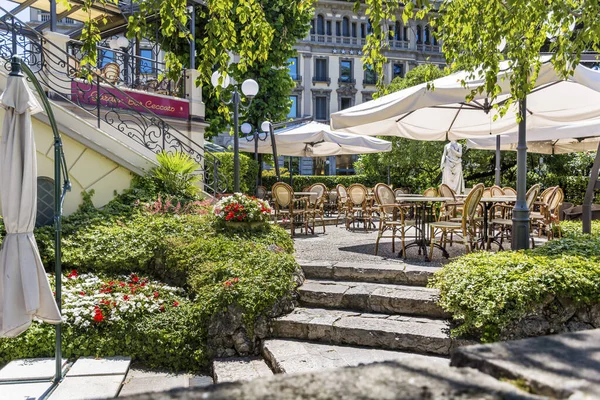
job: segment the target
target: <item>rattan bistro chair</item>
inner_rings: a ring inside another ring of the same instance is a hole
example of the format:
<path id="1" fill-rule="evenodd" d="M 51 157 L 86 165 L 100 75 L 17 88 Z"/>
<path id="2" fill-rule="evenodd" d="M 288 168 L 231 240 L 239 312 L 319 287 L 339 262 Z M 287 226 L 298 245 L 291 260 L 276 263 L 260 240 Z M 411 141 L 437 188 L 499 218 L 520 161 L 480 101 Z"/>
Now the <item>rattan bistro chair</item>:
<path id="1" fill-rule="evenodd" d="M 347 203 L 348 196 L 347 195 L 347 189 L 341 184 L 336 185 L 337 201 L 337 210 L 336 225 L 337 227 L 342 214 L 344 214 L 344 218 L 346 217 Z"/>
<path id="2" fill-rule="evenodd" d="M 352 184 L 347 188 L 348 197 L 346 211 L 346 228 L 350 230 L 350 224 L 353 224 L 357 221 L 363 221 L 365 232 L 368 228 L 368 224 L 372 224 L 372 209 L 369 203 L 368 190 L 363 184 Z"/>
<path id="3" fill-rule="evenodd" d="M 509 187 L 503 187 L 502 189 L 504 193 L 504 195 L 509 196 L 515 196 L 517 195 L 517 191 L 513 188 Z"/>
<path id="4" fill-rule="evenodd" d="M 423 192 L 423 196 L 426 197 L 437 197 L 438 195 L 437 189 L 432 187 L 430 187 Z"/>
<path id="5" fill-rule="evenodd" d="M 375 255 L 379 254 L 378 253 L 380 238 L 392 238 L 392 252 L 395 252 L 395 239 L 400 236 L 402 249 L 402 255 L 405 256 L 405 235 L 408 228 L 406 224 L 405 211 L 395 200 L 396 196 L 390 187 L 382 183 L 375 185 L 374 192 L 375 198 L 379 207 L 379 222 L 378 235 L 375 247 Z M 391 232 L 391 235 L 385 235 L 386 232 Z"/>
<path id="6" fill-rule="evenodd" d="M 447 233 L 454 232 L 458 234 L 462 237 L 467 253 L 471 252 L 474 239 L 476 238 L 477 226 L 476 215 L 477 207 L 482 197 L 484 189 L 484 184 L 477 184 L 469 193 L 464 202 L 464 207 L 462 216 L 460 222 L 446 221 L 441 221 L 430 223 L 430 229 L 431 245 L 429 259 L 433 257 L 434 246 L 436 241 L 435 236 L 436 229 L 441 230 L 441 244 L 445 247 L 447 240 Z"/>
<path id="7" fill-rule="evenodd" d="M 564 193 L 560 187 L 556 186 L 547 191 L 546 196 L 542 196 L 543 200 L 542 199 L 543 204 L 540 205 L 540 212 L 531 212 L 531 219 L 534 224 L 537 225 L 538 231 L 538 237 L 540 237 L 543 230 L 545 232 L 548 239 L 553 239 L 553 226 L 558 226 L 559 218 L 559 213 L 560 207 L 564 199 Z M 559 236 L 560 238 L 560 230 L 558 230 Z"/>
<path id="8" fill-rule="evenodd" d="M 281 182 L 277 182 L 272 187 L 272 195 L 275 212 L 274 216 L 276 223 L 280 217 L 284 223 L 288 220 L 290 224 L 290 229 L 292 237 L 295 235 L 295 228 L 296 224 L 300 223 L 299 219 L 304 219 L 306 214 L 307 202 L 307 198 L 298 199 L 294 199 L 292 187 L 285 183 Z"/>
<path id="9" fill-rule="evenodd" d="M 315 222 L 316 218 L 320 218 L 322 225 L 323 229 L 323 233 L 325 233 L 324 206 L 328 192 L 327 188 L 324 184 L 320 183 L 316 183 L 309 187 L 308 191 L 317 193 L 314 195 L 310 195 L 309 200 L 307 207 L 306 213 L 305 226 L 307 229 L 309 220 L 313 221 L 312 222 L 312 228 L 314 233 Z"/>
<path id="10" fill-rule="evenodd" d="M 266 188 L 263 186 L 258 186 L 257 189 L 257 198 L 264 200 L 266 199 L 268 193 Z"/>
<path id="11" fill-rule="evenodd" d="M 110 62 L 105 65 L 102 69 L 101 75 L 108 83 L 115 84 L 120 80 L 120 68 L 118 64 L 113 62 Z"/>

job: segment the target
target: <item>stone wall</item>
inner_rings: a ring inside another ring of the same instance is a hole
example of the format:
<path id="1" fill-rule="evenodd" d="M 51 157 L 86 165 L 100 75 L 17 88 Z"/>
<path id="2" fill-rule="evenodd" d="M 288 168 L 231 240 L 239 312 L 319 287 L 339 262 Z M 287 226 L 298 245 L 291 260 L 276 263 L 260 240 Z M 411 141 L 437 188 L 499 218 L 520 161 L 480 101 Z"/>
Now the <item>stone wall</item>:
<path id="1" fill-rule="evenodd" d="M 262 340 L 266 338 L 270 330 L 270 319 L 289 313 L 297 306 L 297 294 L 295 290 L 277 301 L 267 313 L 258 317 L 252 327 L 246 326 L 241 307 L 234 305 L 229 306 L 227 310 L 213 315 L 209 324 L 208 331 L 207 345 L 211 358 L 255 355 L 259 354 Z M 299 267 L 293 277 L 296 288 L 304 283 L 304 274 Z"/>
<path id="2" fill-rule="evenodd" d="M 591 329 L 600 328 L 600 304 L 590 305 L 578 305 L 568 298 L 552 296 L 548 296 L 537 309 L 520 320 L 513 323 L 508 326 L 501 332 L 501 341 L 519 339 L 553 334 L 571 332 Z"/>

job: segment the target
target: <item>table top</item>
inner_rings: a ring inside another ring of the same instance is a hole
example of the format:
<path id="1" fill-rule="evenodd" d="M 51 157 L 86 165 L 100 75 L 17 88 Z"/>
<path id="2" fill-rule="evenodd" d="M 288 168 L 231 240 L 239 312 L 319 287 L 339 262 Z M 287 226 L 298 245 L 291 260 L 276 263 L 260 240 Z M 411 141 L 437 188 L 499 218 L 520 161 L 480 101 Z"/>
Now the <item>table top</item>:
<path id="1" fill-rule="evenodd" d="M 398 196 L 397 198 L 396 196 L 396 201 L 401 202 L 439 202 L 452 201 L 453 199 L 449 197 L 435 197 L 415 196 Z"/>
<path id="2" fill-rule="evenodd" d="M 482 197 L 480 201 L 483 202 L 516 202 L 517 198 L 516 196 L 496 196 L 494 197 Z"/>
<path id="3" fill-rule="evenodd" d="M 294 196 L 304 196 L 319 195 L 319 193 L 317 192 L 293 192 Z"/>

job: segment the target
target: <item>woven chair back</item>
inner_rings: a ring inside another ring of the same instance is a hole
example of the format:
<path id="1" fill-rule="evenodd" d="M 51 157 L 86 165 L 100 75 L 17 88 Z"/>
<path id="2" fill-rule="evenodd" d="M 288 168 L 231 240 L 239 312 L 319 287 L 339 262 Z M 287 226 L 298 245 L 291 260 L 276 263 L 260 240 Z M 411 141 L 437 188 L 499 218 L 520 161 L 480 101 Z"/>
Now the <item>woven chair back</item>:
<path id="1" fill-rule="evenodd" d="M 445 197 L 452 198 L 454 201 L 455 199 L 455 194 L 454 190 L 447 185 L 445 184 L 441 184 L 438 190 L 441 197 Z"/>
<path id="2" fill-rule="evenodd" d="M 557 186 L 551 198 L 548 203 L 548 208 L 551 213 L 555 213 L 554 212 L 562 203 L 564 199 L 564 194 L 563 190 L 559 187 Z"/>
<path id="3" fill-rule="evenodd" d="M 394 192 L 395 196 L 401 196 L 405 194 L 406 194 L 404 190 L 402 189 L 395 189 Z"/>
<path id="4" fill-rule="evenodd" d="M 506 196 L 516 196 L 517 194 L 516 190 L 513 188 L 509 187 L 505 187 L 501 189 L 503 190 L 503 191 Z"/>
<path id="5" fill-rule="evenodd" d="M 375 186 L 374 191 L 375 198 L 376 202 L 380 205 L 380 210 L 387 214 L 393 213 L 395 208 L 394 206 L 396 203 L 395 198 L 396 196 L 394 192 L 387 184 L 380 183 Z"/>
<path id="6" fill-rule="evenodd" d="M 310 195 L 310 203 L 313 204 L 327 192 L 327 188 L 324 184 L 320 183 L 315 183 L 309 187 L 309 192 L 313 192 L 317 194 L 314 194 Z"/>
<path id="7" fill-rule="evenodd" d="M 342 184 L 338 184 L 336 187 L 336 191 L 339 199 L 344 202 L 348 199 L 347 190 Z"/>
<path id="8" fill-rule="evenodd" d="M 478 205 L 483 195 L 485 189 L 483 184 L 480 183 L 474 186 L 467 196 L 464 202 L 463 222 L 471 222 L 474 218 L 477 211 Z"/>
<path id="9" fill-rule="evenodd" d="M 485 188 L 484 186 L 484 190 L 482 196 L 482 197 L 487 198 L 492 197 L 491 194 L 491 188 Z"/>
<path id="10" fill-rule="evenodd" d="M 490 193 L 492 197 L 500 197 L 505 195 L 505 194 L 502 188 L 498 186 L 495 185 L 490 188 Z"/>
<path id="11" fill-rule="evenodd" d="M 258 186 L 257 191 L 257 198 L 264 200 L 267 196 L 267 191 L 266 187 L 262 186 Z"/>
<path id="12" fill-rule="evenodd" d="M 541 192 L 541 195 L 539 196 L 541 201 L 547 204 L 548 204 L 553 193 L 556 187 L 549 187 L 547 188 Z"/>
<path id="13" fill-rule="evenodd" d="M 526 200 L 527 208 L 531 210 L 535 201 L 538 197 L 540 190 L 540 186 L 539 184 L 535 184 L 527 191 L 526 196 Z"/>
<path id="14" fill-rule="evenodd" d="M 368 190 L 364 185 L 360 184 L 352 184 L 347 188 L 348 196 L 349 200 L 355 205 L 363 205 L 367 198 Z"/>
<path id="15" fill-rule="evenodd" d="M 286 208 L 292 203 L 293 199 L 293 191 L 291 187 L 287 184 L 283 182 L 278 182 L 273 185 L 272 190 L 272 196 L 274 201 L 279 207 Z"/>
<path id="16" fill-rule="evenodd" d="M 437 197 L 438 194 L 436 189 L 432 187 L 427 189 L 426 189 L 423 194 L 424 197 Z"/>
<path id="17" fill-rule="evenodd" d="M 113 62 L 110 62 L 105 65 L 102 70 L 102 74 L 106 81 L 112 84 L 114 84 L 118 82 L 120 77 L 120 68 L 118 64 Z"/>

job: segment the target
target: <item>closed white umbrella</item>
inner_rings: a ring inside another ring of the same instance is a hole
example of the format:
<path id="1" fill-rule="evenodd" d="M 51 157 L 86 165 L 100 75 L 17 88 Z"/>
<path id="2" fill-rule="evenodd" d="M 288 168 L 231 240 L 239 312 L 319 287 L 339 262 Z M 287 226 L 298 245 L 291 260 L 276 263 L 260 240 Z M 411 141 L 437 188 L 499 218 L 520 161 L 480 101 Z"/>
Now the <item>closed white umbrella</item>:
<path id="1" fill-rule="evenodd" d="M 532 129 L 527 132 L 527 152 L 546 154 L 560 154 L 576 152 L 596 151 L 600 137 L 600 119 L 592 119 L 592 120 L 560 126 Z M 487 138 L 471 139 L 467 141 L 468 148 L 486 150 L 496 150 L 496 137 L 485 137 Z M 517 150 L 518 137 L 517 132 L 512 132 L 500 135 L 501 150 Z"/>
<path id="2" fill-rule="evenodd" d="M 61 317 L 41 261 L 33 233 L 36 215 L 37 187 L 37 170 L 36 151 L 30 115 L 41 111 L 41 107 L 26 83 L 24 77 L 16 76 L 9 76 L 6 90 L 0 97 L 0 105 L 6 109 L 0 146 L 0 194 L 2 202 L 2 214 L 7 234 L 3 241 L 0 253 L 0 337 L 14 337 L 25 331 L 30 325 L 34 317 L 49 323 L 57 324 L 61 322 Z"/>
<path id="3" fill-rule="evenodd" d="M 385 152 L 391 151 L 392 143 L 378 138 L 332 131 L 328 125 L 312 121 L 313 122 L 276 131 L 274 135 L 276 142 L 277 154 L 286 156 L 317 157 L 325 156 L 372 153 Z M 270 135 L 264 140 L 258 140 L 258 153 L 265 154 L 272 154 L 272 149 Z M 255 152 L 255 141 L 240 140 L 240 151 Z"/>

